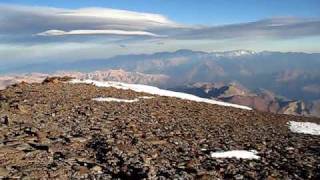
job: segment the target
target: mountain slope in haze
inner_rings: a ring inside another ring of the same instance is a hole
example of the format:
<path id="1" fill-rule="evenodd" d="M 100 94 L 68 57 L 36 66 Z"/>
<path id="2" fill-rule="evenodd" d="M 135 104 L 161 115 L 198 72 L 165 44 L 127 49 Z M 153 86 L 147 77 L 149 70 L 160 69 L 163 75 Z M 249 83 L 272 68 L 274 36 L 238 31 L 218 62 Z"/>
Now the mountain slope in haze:
<path id="1" fill-rule="evenodd" d="M 49 76 L 48 74 L 38 73 L 29 73 L 31 74 L 20 75 L 22 74 L 10 75 L 6 75 L 0 76 L 0 90 L 3 89 L 4 89 L 8 86 L 18 83 L 23 82 L 33 83 L 38 82 L 38 83 L 43 81 L 45 78 Z"/>
<path id="2" fill-rule="evenodd" d="M 62 81 L 58 78 L 51 78 L 42 83 L 34 84 L 21 83 L 0 91 L 0 135 L 1 139 L 0 150 L 1 163 L 0 170 L 0 177 L 5 178 L 83 179 L 150 179 L 154 178 L 171 179 L 320 179 L 319 169 L 320 159 L 319 153 L 320 131 L 319 119 L 272 114 L 204 103 L 197 102 L 133 91 L 129 89 L 121 89 L 117 86 L 105 87 L 98 87 L 91 84 L 72 84 Z M 96 101 L 97 97 L 104 98 L 106 101 Z M 305 129 L 305 125 L 309 127 L 309 131 Z"/>
<path id="3" fill-rule="evenodd" d="M 289 53 L 275 52 L 257 52 L 241 50 L 237 51 L 205 53 L 207 52 L 184 50 L 180 50 L 175 52 L 162 52 L 153 54 L 127 55 L 118 56 L 106 59 L 94 60 L 86 60 L 66 63 L 50 62 L 43 64 L 36 64 L 1 70 L 3 73 L 8 72 L 53 72 L 61 70 L 67 70 L 84 71 L 89 72 L 105 68 L 110 69 L 122 69 L 129 72 L 138 72 L 146 74 L 160 74 L 168 76 L 173 80 L 162 87 L 174 87 L 199 82 L 231 82 L 236 81 L 248 88 L 254 90 L 262 88 L 270 90 L 279 95 L 287 97 L 290 99 L 298 99 L 312 101 L 320 99 L 320 73 L 319 69 L 320 65 L 320 53 L 297 53 L 293 52 Z"/>
<path id="4" fill-rule="evenodd" d="M 137 84 L 146 84 L 151 85 L 162 86 L 168 83 L 169 79 L 170 80 L 168 76 L 160 74 L 145 74 L 137 72 L 130 72 L 120 69 L 114 70 L 110 69 L 108 70 L 101 70 L 87 73 L 62 71 L 54 74 L 56 76 L 68 76 L 73 77 L 79 79 L 89 79 L 99 81 L 114 81 L 130 83 Z"/>
<path id="5" fill-rule="evenodd" d="M 51 76 L 69 76 L 74 78 L 83 79 L 89 79 L 101 81 L 116 81 L 130 83 L 142 84 L 146 84 L 160 86 L 165 84 L 169 82 L 169 77 L 165 75 L 157 74 L 146 74 L 135 72 L 128 72 L 121 69 L 117 70 L 101 70 L 87 73 L 72 71 L 60 71 L 53 74 L 33 73 L 28 74 L 24 74 L 8 75 L 0 76 L 0 89 L 3 89 L 9 85 L 10 85 L 22 82 L 22 81 L 30 83 L 35 82 L 42 82 L 46 77 Z"/>
<path id="6" fill-rule="evenodd" d="M 178 91 L 194 94 L 201 97 L 208 98 L 218 99 L 222 101 L 248 106 L 260 111 L 278 113 L 282 114 L 286 114 L 308 116 L 314 116 L 319 117 L 320 114 L 319 101 L 308 102 L 291 100 L 284 97 L 280 97 L 273 93 L 267 90 L 260 90 L 256 92 L 253 92 L 241 85 L 236 83 L 227 84 L 221 83 L 195 83 L 195 84 L 173 88 L 173 90 Z"/>

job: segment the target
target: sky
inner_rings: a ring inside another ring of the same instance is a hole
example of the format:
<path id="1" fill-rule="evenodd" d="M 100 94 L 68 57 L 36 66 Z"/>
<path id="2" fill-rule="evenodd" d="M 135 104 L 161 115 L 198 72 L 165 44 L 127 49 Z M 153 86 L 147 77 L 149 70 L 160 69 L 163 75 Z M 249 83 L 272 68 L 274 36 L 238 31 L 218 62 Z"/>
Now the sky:
<path id="1" fill-rule="evenodd" d="M 314 0 L 187 0 L 141 0 L 137 1 L 129 0 L 78 0 L 74 1 L 58 0 L 51 1 L 45 0 L 0 0 L 0 65 L 7 65 L 21 63 L 30 63 L 48 61 L 73 61 L 87 59 L 101 59 L 122 54 L 128 54 L 151 53 L 163 51 L 174 51 L 180 49 L 187 49 L 211 52 L 216 51 L 225 51 L 243 49 L 258 51 L 295 51 L 311 53 L 320 51 L 320 0 Z"/>

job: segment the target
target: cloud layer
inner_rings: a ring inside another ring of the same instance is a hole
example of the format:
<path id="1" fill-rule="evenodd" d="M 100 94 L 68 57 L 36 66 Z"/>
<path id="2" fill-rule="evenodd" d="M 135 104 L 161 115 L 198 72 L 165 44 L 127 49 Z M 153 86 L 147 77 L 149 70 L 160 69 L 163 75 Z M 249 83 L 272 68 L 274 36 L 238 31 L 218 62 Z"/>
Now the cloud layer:
<path id="1" fill-rule="evenodd" d="M 259 49 L 266 50 L 299 50 L 320 51 L 318 43 L 310 40 L 320 38 L 320 18 L 309 18 L 287 17 L 264 19 L 253 22 L 247 22 L 234 24 L 211 26 L 188 25 L 175 22 L 164 15 L 105 8 L 93 8 L 71 9 L 0 4 L 0 65 L 10 62 L 27 60 L 28 62 L 46 59 L 57 59 L 62 60 L 66 59 L 101 58 L 113 55 L 131 53 L 145 53 L 159 51 L 171 51 L 183 48 L 208 51 L 241 49 L 245 48 L 255 50 Z"/>
<path id="2" fill-rule="evenodd" d="M 177 34 L 177 37 L 182 38 L 193 39 L 197 38 L 208 39 L 223 39 L 243 37 L 246 38 L 269 38 L 282 39 L 303 37 L 310 36 L 315 36 L 320 35 L 320 19 L 295 18 L 293 17 L 283 17 L 281 18 L 266 19 L 253 22 L 243 23 L 227 25 L 211 27 L 200 28 L 189 30 L 181 34 Z"/>
<path id="3" fill-rule="evenodd" d="M 169 19 L 163 15 L 102 8 L 67 9 L 43 7 L 34 7 L 6 5 L 0 4 L 0 35 L 9 36 L 15 36 L 15 39 L 20 36 L 25 40 L 25 36 L 38 35 L 48 36 L 69 35 L 103 35 L 110 36 L 114 35 L 137 36 L 162 37 L 168 37 L 172 39 L 210 39 L 215 40 L 244 37 L 245 38 L 293 38 L 305 36 L 311 36 L 320 35 L 320 19 L 307 19 L 290 17 L 267 19 L 254 22 L 208 27 L 200 26 L 189 26 L 180 24 Z"/>

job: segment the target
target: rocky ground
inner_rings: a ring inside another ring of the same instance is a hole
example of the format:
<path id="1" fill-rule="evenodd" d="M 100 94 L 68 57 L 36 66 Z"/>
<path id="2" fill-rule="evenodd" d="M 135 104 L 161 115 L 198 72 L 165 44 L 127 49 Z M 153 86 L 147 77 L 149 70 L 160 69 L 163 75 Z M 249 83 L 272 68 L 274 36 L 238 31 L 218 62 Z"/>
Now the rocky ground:
<path id="1" fill-rule="evenodd" d="M 118 102 L 98 102 L 91 99 L 98 97 L 110 97 L 126 99 L 131 99 L 151 95 L 134 92 L 130 90 L 121 90 L 113 88 L 102 88 L 84 84 L 69 84 L 56 79 L 52 79 L 40 84 L 33 84 L 21 83 L 0 91 L 0 178 L 73 179 L 172 179 L 176 178 L 187 179 L 320 179 L 320 136 L 292 133 L 287 126 L 287 121 L 306 121 L 319 123 L 320 119 L 307 118 L 250 111 L 165 97 L 156 96 L 151 99 L 141 99 L 137 102 L 130 103 Z M 256 150 L 261 159 L 217 159 L 210 156 L 211 152 L 228 150 Z"/>

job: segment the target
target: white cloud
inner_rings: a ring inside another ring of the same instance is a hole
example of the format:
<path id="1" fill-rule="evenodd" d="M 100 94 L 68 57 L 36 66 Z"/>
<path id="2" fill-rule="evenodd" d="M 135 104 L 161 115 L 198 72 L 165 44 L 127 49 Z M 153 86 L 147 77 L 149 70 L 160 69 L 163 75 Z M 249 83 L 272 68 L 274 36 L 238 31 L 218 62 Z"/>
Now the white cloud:
<path id="1" fill-rule="evenodd" d="M 133 36 L 143 36 L 160 37 L 165 37 L 163 36 L 152 33 L 144 31 L 134 31 L 116 30 L 74 30 L 66 32 L 67 31 L 57 30 L 49 30 L 41 33 L 36 34 L 42 36 L 54 36 L 73 35 L 114 35 Z"/>
<path id="2" fill-rule="evenodd" d="M 59 13 L 59 15 L 72 17 L 90 17 L 108 19 L 112 19 L 124 21 L 140 21 L 147 22 L 154 25 L 176 26 L 178 26 L 178 24 L 170 20 L 164 16 L 159 14 L 144 13 L 131 11 L 113 9 L 105 8 L 82 8 L 84 9 L 70 10 L 67 12 L 63 13 Z"/>
<path id="3" fill-rule="evenodd" d="M 162 29 L 182 27 L 183 26 L 170 20 L 163 15 L 139 12 L 120 10 L 105 8 L 68 9 L 58 8 L 40 7 L 9 5 L 0 4 L 0 33 L 8 34 L 15 33 L 34 34 L 54 29 L 58 29 L 64 31 L 68 31 L 81 29 L 104 30 L 112 29 L 128 31 L 141 31 Z"/>
<path id="4" fill-rule="evenodd" d="M 288 39 L 320 35 L 320 18 L 308 18 L 286 17 L 279 17 L 277 18 L 263 19 L 258 21 L 233 24 L 218 26 L 193 28 L 185 30 L 185 32 L 181 33 L 177 33 L 175 37 L 179 39 L 212 39 L 216 40 L 225 39 L 229 39 L 242 37 L 248 39 L 280 39 Z"/>

